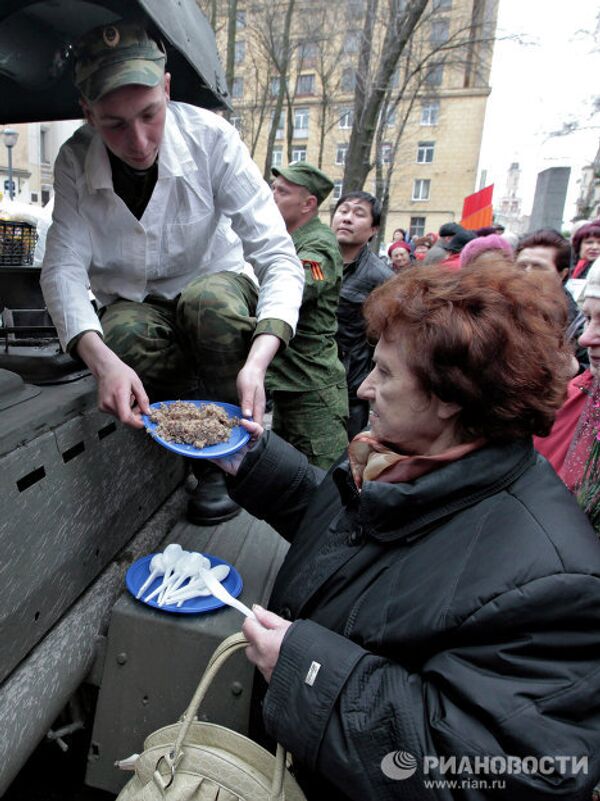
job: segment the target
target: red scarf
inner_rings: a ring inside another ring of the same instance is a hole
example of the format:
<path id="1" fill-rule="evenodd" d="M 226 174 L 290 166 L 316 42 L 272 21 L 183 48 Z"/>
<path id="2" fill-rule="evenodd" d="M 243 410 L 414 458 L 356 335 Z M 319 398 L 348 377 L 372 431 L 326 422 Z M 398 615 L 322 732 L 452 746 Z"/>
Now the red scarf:
<path id="1" fill-rule="evenodd" d="M 564 471 L 566 458 L 570 451 L 580 419 L 586 418 L 587 414 L 586 410 L 591 396 L 597 397 L 599 393 L 589 368 L 570 381 L 567 390 L 567 398 L 557 413 L 550 433 L 544 437 L 534 436 L 533 440 L 535 449 L 544 456 L 571 490 L 578 479 L 584 466 L 581 461 L 579 475 L 573 474 L 573 464 L 567 469 L 572 478 L 567 481 Z M 571 451 L 570 457 L 574 456 Z"/>
<path id="2" fill-rule="evenodd" d="M 575 279 L 579 277 L 589 262 L 587 259 L 579 259 L 574 269 L 571 277 Z"/>
<path id="3" fill-rule="evenodd" d="M 454 446 L 442 453 L 431 456 L 411 456 L 400 454 L 390 449 L 371 436 L 368 431 L 356 435 L 348 447 L 349 460 L 352 474 L 356 487 L 360 492 L 364 480 L 392 483 L 401 483 L 411 481 L 460 458 L 484 445 L 485 439 L 479 439 L 473 442 Z"/>
<path id="4" fill-rule="evenodd" d="M 597 486 L 600 482 L 598 471 L 599 465 L 592 455 L 597 452 L 600 427 L 600 383 L 590 375 L 591 381 L 586 385 L 587 393 L 580 392 L 584 399 L 579 416 L 572 429 L 572 438 L 562 466 L 558 473 L 561 478 L 568 488 L 577 495 L 580 488 L 584 484 Z"/>

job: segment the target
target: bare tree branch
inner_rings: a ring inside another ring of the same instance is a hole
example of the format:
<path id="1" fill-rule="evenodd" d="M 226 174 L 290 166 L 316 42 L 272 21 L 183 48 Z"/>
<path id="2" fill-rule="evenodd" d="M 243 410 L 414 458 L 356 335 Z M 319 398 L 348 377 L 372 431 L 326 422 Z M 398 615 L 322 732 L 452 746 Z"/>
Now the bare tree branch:
<path id="1" fill-rule="evenodd" d="M 359 59 L 359 73 L 357 77 L 355 93 L 355 120 L 348 147 L 343 183 L 344 191 L 362 188 L 370 168 L 370 157 L 377 121 L 384 98 L 386 89 L 389 84 L 400 57 L 426 7 L 428 0 L 411 0 L 402 12 L 400 0 L 390 0 L 389 23 L 385 33 L 379 61 L 373 65 L 373 32 L 377 7 L 377 0 L 368 0 Z M 371 74 L 375 75 L 373 83 L 368 86 L 368 79 Z"/>
<path id="2" fill-rule="evenodd" d="M 278 125 L 287 89 L 287 83 L 289 76 L 289 67 L 291 59 L 290 48 L 290 34 L 295 4 L 295 0 L 288 0 L 284 21 L 283 32 L 280 40 L 276 36 L 275 27 L 272 23 L 270 28 L 271 34 L 271 52 L 274 64 L 278 68 L 279 86 L 267 142 L 267 149 L 263 174 L 267 181 L 271 174 L 272 154 Z"/>

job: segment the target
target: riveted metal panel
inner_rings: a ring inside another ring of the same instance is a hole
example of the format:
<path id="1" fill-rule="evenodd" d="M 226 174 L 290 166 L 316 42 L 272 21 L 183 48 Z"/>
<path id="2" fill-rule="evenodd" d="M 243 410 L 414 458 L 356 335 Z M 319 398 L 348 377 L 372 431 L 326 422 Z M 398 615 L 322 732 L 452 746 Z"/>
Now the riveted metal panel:
<path id="1" fill-rule="evenodd" d="M 1 415 L 21 413 L 19 423 L 24 426 L 21 442 L 12 451 L 0 446 L 0 491 L 3 502 L 0 518 L 0 545 L 3 557 L 0 563 L 0 585 L 3 589 L 3 602 L 0 606 L 0 682 L 59 619 L 184 477 L 186 468 L 183 460 L 159 448 L 142 432 L 131 430 L 99 412 L 88 402 L 93 386 L 83 381 L 79 387 L 80 399 L 71 386 L 67 391 L 76 401 L 51 430 L 38 419 L 51 417 L 47 402 L 59 388 L 53 388 Z M 37 421 L 29 428 L 25 425 L 32 417 Z M 14 440 L 14 427 L 6 437 Z"/>

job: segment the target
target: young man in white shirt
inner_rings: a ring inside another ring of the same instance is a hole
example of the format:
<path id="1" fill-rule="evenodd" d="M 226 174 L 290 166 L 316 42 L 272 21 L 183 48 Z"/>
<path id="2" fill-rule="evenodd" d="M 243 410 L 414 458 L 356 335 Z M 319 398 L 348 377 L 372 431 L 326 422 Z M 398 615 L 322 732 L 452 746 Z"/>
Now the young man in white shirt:
<path id="1" fill-rule="evenodd" d="M 98 381 L 99 408 L 138 428 L 151 400 L 193 396 L 194 388 L 204 398 L 240 403 L 243 414 L 261 420 L 264 410 L 264 375 L 273 356 L 294 334 L 305 276 L 268 188 L 234 129 L 216 114 L 190 105 L 170 102 L 170 75 L 164 72 L 166 53 L 139 23 L 123 21 L 96 29 L 85 36 L 77 48 L 75 79 L 87 123 L 61 149 L 55 167 L 55 207 L 44 259 L 41 282 L 47 305 L 65 349 L 83 359 Z M 203 467 L 199 494 L 191 503 L 191 519 L 199 523 L 215 523 L 233 516 L 238 511 L 226 495 L 219 470 Z M 88 285 L 101 305 L 99 320 L 88 302 Z M 251 279 L 246 262 L 252 266 L 260 287 Z"/>

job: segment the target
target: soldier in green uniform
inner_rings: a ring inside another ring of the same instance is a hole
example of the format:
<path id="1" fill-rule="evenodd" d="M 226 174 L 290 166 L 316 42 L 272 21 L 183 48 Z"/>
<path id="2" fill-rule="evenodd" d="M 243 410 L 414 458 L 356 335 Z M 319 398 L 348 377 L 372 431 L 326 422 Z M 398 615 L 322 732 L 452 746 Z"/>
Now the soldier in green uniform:
<path id="1" fill-rule="evenodd" d="M 304 268 L 305 284 L 296 335 L 285 351 L 276 355 L 267 373 L 266 383 L 273 396 L 273 430 L 305 454 L 311 463 L 326 469 L 336 460 L 348 445 L 346 429 L 348 408 L 345 370 L 339 358 L 335 335 L 337 326 L 336 315 L 343 268 L 342 260 L 337 240 L 331 229 L 319 220 L 318 207 L 333 189 L 333 183 L 322 171 L 305 162 L 298 162 L 281 169 L 274 169 L 273 195 Z"/>

